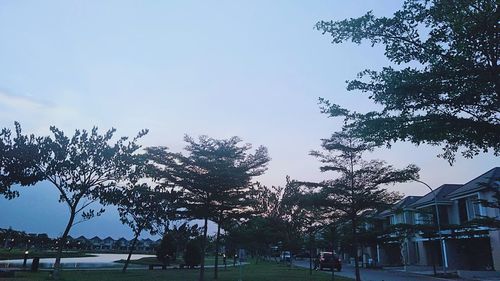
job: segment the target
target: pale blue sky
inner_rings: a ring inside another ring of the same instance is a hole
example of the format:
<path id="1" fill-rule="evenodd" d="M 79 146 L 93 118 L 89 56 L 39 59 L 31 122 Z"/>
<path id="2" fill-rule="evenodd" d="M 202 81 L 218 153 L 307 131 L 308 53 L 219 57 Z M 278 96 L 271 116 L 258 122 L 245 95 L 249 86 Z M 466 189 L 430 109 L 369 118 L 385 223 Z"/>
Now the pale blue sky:
<path id="1" fill-rule="evenodd" d="M 219 139 L 236 135 L 253 144 L 267 146 L 272 158 L 268 172 L 259 180 L 268 185 L 284 184 L 285 175 L 304 180 L 318 180 L 324 178 L 318 171 L 318 162 L 307 153 L 319 147 L 320 140 L 341 127 L 339 122 L 319 113 L 317 97 L 325 97 L 350 108 L 362 111 L 372 109 L 374 105 L 364 95 L 346 94 L 345 81 L 354 78 L 357 72 L 366 68 L 378 69 L 387 64 L 381 48 L 353 44 L 331 45 L 330 38 L 312 28 L 318 20 L 337 20 L 358 16 L 371 9 L 377 15 L 389 15 L 401 6 L 401 1 L 389 0 L 339 1 L 26 1 L 0 1 L 0 118 L 2 127 L 11 127 L 15 120 L 20 121 L 26 132 L 47 133 L 49 125 L 55 125 L 67 131 L 95 126 L 105 129 L 116 126 L 119 135 L 133 135 L 145 127 L 151 131 L 143 140 L 143 145 L 166 145 L 177 151 L 184 146 L 182 138 L 185 133 L 194 136 L 205 134 Z M 435 187 L 444 183 L 463 183 L 498 164 L 498 159 L 490 155 L 482 155 L 472 160 L 459 159 L 454 168 L 435 156 L 440 149 L 426 146 L 416 147 L 410 144 L 396 144 L 393 149 L 376 151 L 374 156 L 385 159 L 399 167 L 413 162 L 422 168 L 421 178 Z M 57 206 L 57 195 L 47 186 L 41 185 L 23 192 L 21 198 L 10 201 L 0 199 L 0 227 L 8 226 L 55 235 L 61 233 L 65 219 L 64 206 Z M 130 236 L 126 229 L 120 227 L 118 218 L 110 212 L 106 216 L 76 227 L 71 234 Z M 406 184 L 390 188 L 411 195 L 419 195 L 428 192 L 423 185 Z"/>

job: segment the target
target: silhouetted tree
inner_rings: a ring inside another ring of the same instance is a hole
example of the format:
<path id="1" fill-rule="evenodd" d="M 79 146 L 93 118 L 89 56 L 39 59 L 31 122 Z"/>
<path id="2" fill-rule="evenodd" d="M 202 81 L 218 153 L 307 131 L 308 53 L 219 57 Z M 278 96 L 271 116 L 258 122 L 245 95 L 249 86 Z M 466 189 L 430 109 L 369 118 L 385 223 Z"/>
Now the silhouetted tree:
<path id="1" fill-rule="evenodd" d="M 400 195 L 388 191 L 381 186 L 388 184 L 408 181 L 417 178 L 419 169 L 414 164 L 402 169 L 396 169 L 380 160 L 363 160 L 362 156 L 364 152 L 370 151 L 376 147 L 374 143 L 366 142 L 351 136 L 344 132 L 333 133 L 332 138 L 323 140 L 322 146 L 325 152 L 314 151 L 310 153 L 322 161 L 321 172 L 331 171 L 336 173 L 337 177 L 317 183 L 301 183 L 319 194 L 322 199 L 315 203 L 330 209 L 340 215 L 340 219 L 350 223 L 352 232 L 355 263 L 356 280 L 360 280 L 358 256 L 357 250 L 358 246 L 357 236 L 359 228 L 365 217 L 367 211 L 384 209 L 398 200 Z"/>
<path id="2" fill-rule="evenodd" d="M 12 133 L 10 129 L 4 128 L 0 131 L 0 194 L 9 199 L 13 199 L 19 195 L 18 191 L 10 189 L 12 186 L 18 184 L 22 186 L 26 186 L 33 185 L 43 179 L 43 176 L 35 167 L 39 158 L 39 147 L 36 145 L 44 139 L 33 135 L 22 135 L 20 124 L 16 122 L 15 127 L 14 138 L 12 138 Z"/>
<path id="3" fill-rule="evenodd" d="M 105 209 L 96 210 L 87 208 L 94 202 L 106 203 L 106 199 L 109 192 L 118 182 L 126 177 L 129 172 L 129 164 L 134 158 L 134 153 L 141 147 L 135 142 L 147 133 L 146 129 L 142 131 L 133 139 L 129 141 L 126 136 L 112 142 L 115 129 L 108 130 L 105 134 L 100 135 L 96 126 L 91 131 L 81 130 L 76 130 L 73 136 L 69 137 L 62 131 L 54 127 L 49 127 L 53 136 L 39 137 L 32 135 L 22 135 L 20 128 L 16 123 L 16 138 L 14 147 L 15 151 L 25 157 L 29 156 L 32 160 L 23 163 L 23 170 L 20 176 L 40 180 L 48 180 L 59 192 L 60 196 L 59 201 L 65 203 L 68 207 L 70 215 L 64 231 L 58 242 L 56 259 L 54 265 L 54 278 L 59 279 L 60 263 L 61 255 L 71 229 L 74 225 L 100 215 Z M 75 221 L 77 214 L 83 215 L 81 220 Z M 33 184 L 31 180 L 19 183 Z"/>
<path id="4" fill-rule="evenodd" d="M 202 252 L 202 248 L 200 245 L 200 239 L 193 239 L 189 240 L 186 246 L 186 250 L 183 257 L 185 265 L 191 268 L 201 264 L 204 258 L 204 256 Z"/>
<path id="5" fill-rule="evenodd" d="M 303 237 L 307 236 L 309 250 L 310 266 L 310 274 L 312 274 L 313 266 L 315 236 L 320 231 L 333 224 L 339 223 L 340 213 L 332 206 L 324 206 L 322 195 L 308 188 L 308 184 L 304 184 L 298 181 L 290 181 L 287 177 L 287 184 L 282 198 L 283 212 L 285 214 L 285 218 L 293 224 L 296 232 L 301 233 Z"/>
<path id="6" fill-rule="evenodd" d="M 117 190 L 120 194 L 116 196 L 117 200 L 114 202 L 118 207 L 121 222 L 127 225 L 132 229 L 134 236 L 132 244 L 129 250 L 128 257 L 121 272 L 125 272 L 128 266 L 138 238 L 143 231 L 147 231 L 153 235 L 158 231 L 156 225 L 164 222 L 162 219 L 165 212 L 175 212 L 174 206 L 177 199 L 177 193 L 170 190 L 166 190 L 160 186 L 154 187 L 145 183 L 130 182 L 128 185 Z"/>
<path id="7" fill-rule="evenodd" d="M 497 0 L 481 0 L 477 1 L 461 0 L 434 0 L 428 1 L 406 0 L 402 8 L 391 17 L 375 17 L 370 11 L 361 17 L 339 21 L 321 21 L 316 24 L 317 29 L 332 36 L 334 44 L 350 41 L 357 44 L 367 41 L 372 45 L 381 44 L 385 47 L 385 55 L 390 62 L 404 67 L 384 67 L 381 71 L 365 70 L 358 75 L 358 79 L 348 82 L 347 89 L 369 93 L 369 98 L 383 107 L 380 111 L 364 113 L 351 112 L 323 99 L 323 111 L 333 116 L 346 116 L 346 126 L 354 135 L 369 141 L 389 143 L 400 140 L 420 144 L 443 145 L 444 152 L 440 155 L 452 163 L 459 148 L 464 147 L 463 155 L 470 158 L 479 153 L 493 150 L 496 156 L 500 154 L 500 68 L 499 64 L 500 46 L 500 21 L 499 4 Z"/>
<path id="8" fill-rule="evenodd" d="M 176 242 L 173 235 L 169 232 L 168 232 L 163 235 L 163 236 L 161 241 L 156 250 L 156 255 L 158 260 L 162 262 L 162 264 L 167 265 L 169 265 L 170 261 L 175 260 L 177 251 Z"/>
<path id="9" fill-rule="evenodd" d="M 203 136 L 197 141 L 186 135 L 185 140 L 188 144 L 186 148 L 188 155 L 186 156 L 180 153 L 169 153 L 165 147 L 148 148 L 148 153 L 152 155 L 157 166 L 163 173 L 158 174 L 158 178 L 162 179 L 165 184 L 170 184 L 180 188 L 183 194 L 182 199 L 186 217 L 194 219 L 202 219 L 204 223 L 204 231 L 201 246 L 203 257 L 205 253 L 207 234 L 207 223 L 209 219 L 219 223 L 217 237 L 220 237 L 220 226 L 229 217 L 238 216 L 249 207 L 248 194 L 251 190 L 251 179 L 263 173 L 269 160 L 266 148 L 261 146 L 253 154 L 247 153 L 251 148 L 251 144 L 239 145 L 241 140 L 235 137 L 225 140 L 219 140 Z M 204 259 L 202 259 L 200 269 L 200 281 L 204 280 Z"/>
<path id="10" fill-rule="evenodd" d="M 281 214 L 281 201 L 284 188 L 275 186 L 269 187 L 257 183 L 252 203 L 252 216 L 244 220 L 233 220 L 226 224 L 226 245 L 230 250 L 231 254 L 235 254 L 238 248 L 244 248 L 250 251 L 250 254 L 259 256 L 264 255 L 270 255 L 270 248 L 286 240 L 286 226 Z"/>

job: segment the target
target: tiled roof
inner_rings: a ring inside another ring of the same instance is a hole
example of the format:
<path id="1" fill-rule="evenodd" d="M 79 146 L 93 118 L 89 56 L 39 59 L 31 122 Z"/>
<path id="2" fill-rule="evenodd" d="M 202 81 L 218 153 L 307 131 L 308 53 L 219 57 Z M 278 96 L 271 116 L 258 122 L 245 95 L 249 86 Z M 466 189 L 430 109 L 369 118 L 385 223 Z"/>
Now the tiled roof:
<path id="1" fill-rule="evenodd" d="M 94 236 L 94 237 L 89 240 L 102 241 L 102 239 L 97 236 Z"/>
<path id="2" fill-rule="evenodd" d="M 434 199 L 434 194 L 437 194 L 437 201 L 443 203 L 443 202 L 447 203 L 449 202 L 447 196 L 449 194 L 454 191 L 458 189 L 463 186 L 460 184 L 444 184 L 434 190 L 434 192 L 430 192 L 412 204 L 411 203 L 411 207 L 416 208 L 430 204 L 433 204 L 435 200 Z"/>
<path id="3" fill-rule="evenodd" d="M 390 215 L 394 213 L 394 211 L 404 209 L 411 205 L 413 203 L 423 197 L 421 196 L 407 196 L 393 205 L 390 209 L 382 211 L 382 212 L 378 214 L 378 217 L 385 217 Z"/>
<path id="4" fill-rule="evenodd" d="M 494 186 L 499 187 L 500 177 L 500 167 L 496 167 L 492 169 L 472 180 L 463 185 L 461 188 L 457 189 L 450 193 L 447 197 L 451 199 L 457 197 L 465 195 L 476 192 L 487 187 L 487 186 L 494 187 Z"/>

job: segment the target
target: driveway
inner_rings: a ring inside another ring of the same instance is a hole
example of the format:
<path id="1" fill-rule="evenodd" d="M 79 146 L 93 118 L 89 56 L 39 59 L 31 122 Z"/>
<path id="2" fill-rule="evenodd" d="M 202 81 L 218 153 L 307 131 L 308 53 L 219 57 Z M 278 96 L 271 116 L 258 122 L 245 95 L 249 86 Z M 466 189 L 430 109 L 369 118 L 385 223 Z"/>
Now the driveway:
<path id="1" fill-rule="evenodd" d="M 362 281 L 426 281 L 447 280 L 451 279 L 445 279 L 405 272 L 399 271 L 381 270 L 367 269 L 361 268 L 360 271 Z M 342 272 L 335 272 L 335 275 L 338 275 L 355 279 L 354 266 L 347 264 L 343 264 Z M 293 264 L 300 267 L 309 268 L 309 260 L 295 260 Z M 328 271 L 323 271 L 327 274 L 332 274 Z M 461 279 L 452 279 L 455 280 L 463 280 Z"/>

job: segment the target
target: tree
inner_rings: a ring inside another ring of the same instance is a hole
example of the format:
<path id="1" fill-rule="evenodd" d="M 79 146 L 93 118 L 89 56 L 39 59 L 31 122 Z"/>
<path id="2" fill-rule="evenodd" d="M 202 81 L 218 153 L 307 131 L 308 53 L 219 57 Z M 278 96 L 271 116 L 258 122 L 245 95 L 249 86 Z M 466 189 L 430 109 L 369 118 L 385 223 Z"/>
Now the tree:
<path id="1" fill-rule="evenodd" d="M 199 265 L 203 262 L 204 256 L 202 252 L 202 247 L 200 247 L 200 239 L 192 239 L 188 241 L 184 255 L 184 264 L 190 268 L 193 268 L 198 265 Z"/>
<path id="2" fill-rule="evenodd" d="M 183 194 L 182 199 L 186 217 L 193 219 L 202 219 L 204 223 L 204 232 L 201 247 L 203 257 L 205 256 L 207 235 L 207 224 L 209 219 L 218 223 L 217 241 L 219 240 L 221 224 L 230 217 L 238 217 L 249 207 L 248 194 L 251 188 L 251 178 L 260 175 L 266 170 L 266 165 L 269 160 L 266 148 L 261 146 L 253 154 L 247 153 L 251 148 L 251 144 L 239 145 L 241 140 L 235 136 L 224 141 L 202 136 L 197 141 L 186 135 L 185 140 L 188 144 L 185 149 L 189 152 L 187 156 L 180 153 L 169 153 L 165 147 L 148 148 L 148 152 L 153 158 L 160 170 L 158 177 L 163 179 L 164 184 L 171 185 L 181 188 Z M 204 259 L 202 259 L 200 269 L 200 280 L 204 280 Z M 218 255 L 216 255 L 216 269 Z"/>
<path id="3" fill-rule="evenodd" d="M 416 144 L 427 143 L 433 145 L 442 145 L 444 151 L 440 156 L 453 163 L 457 151 L 463 146 L 462 156 L 471 158 L 481 152 L 493 151 L 496 156 L 500 154 L 500 57 L 500 25 L 500 9 L 497 0 L 480 0 L 476 1 L 462 0 L 432 0 L 428 1 L 406 0 L 402 8 L 391 17 L 376 17 L 370 12 L 358 18 L 336 21 L 321 21 L 316 24 L 317 29 L 332 36 L 334 44 L 350 41 L 359 45 L 366 40 L 373 45 L 380 44 L 385 45 L 385 55 L 390 62 L 402 67 L 387 66 L 380 71 L 364 70 L 358 75 L 358 79 L 348 82 L 347 91 L 356 90 L 369 93 L 369 98 L 383 107 L 380 111 L 364 113 L 351 112 L 322 98 L 323 111 L 333 116 L 344 116 L 347 122 L 345 128 L 356 136 L 365 140 L 389 144 L 396 141 L 409 141 Z"/>
<path id="4" fill-rule="evenodd" d="M 287 184 L 282 198 L 283 212 L 288 221 L 293 225 L 297 232 L 308 235 L 310 269 L 310 273 L 312 275 L 313 265 L 315 237 L 318 232 L 332 226 L 333 224 L 338 223 L 339 213 L 333 206 L 324 206 L 321 204 L 323 199 L 321 195 L 313 190 L 309 189 L 307 184 L 297 181 L 290 181 L 287 176 Z M 329 241 L 332 243 L 333 239 Z M 333 266 L 332 269 L 332 275 L 333 273 Z"/>
<path id="5" fill-rule="evenodd" d="M 172 238 L 175 242 L 176 249 L 175 250 L 175 256 L 181 256 L 181 254 L 185 252 L 186 247 L 189 240 L 194 239 L 200 236 L 200 229 L 197 224 L 189 225 L 187 221 L 178 226 L 174 225 L 172 229 L 168 229 L 167 233 L 172 236 Z"/>
<path id="6" fill-rule="evenodd" d="M 50 127 L 53 136 L 39 137 L 32 135 L 22 135 L 19 124 L 16 124 L 16 144 L 14 148 L 23 157 L 29 156 L 31 160 L 23 162 L 21 176 L 38 180 L 46 180 L 53 184 L 60 194 L 59 201 L 65 203 L 69 210 L 69 219 L 62 235 L 59 240 L 54 268 L 54 278 L 59 279 L 61 253 L 66 243 L 68 234 L 74 225 L 100 215 L 105 209 L 96 210 L 87 208 L 94 202 L 106 203 L 106 198 L 112 188 L 121 180 L 125 178 L 129 171 L 129 163 L 134 158 L 133 154 L 141 147 L 135 142 L 146 134 L 146 130 L 141 131 L 134 139 L 130 140 L 125 136 L 112 143 L 115 129 L 109 130 L 101 136 L 95 126 L 90 132 L 85 130 L 76 130 L 72 137 L 65 136 L 64 132 L 54 127 Z M 18 181 L 22 184 L 32 184 L 32 181 Z M 78 214 L 82 216 L 81 220 L 75 221 Z M 17 158 L 22 160 L 27 158 Z M 14 178 L 15 182 L 19 178 Z"/>
<path id="7" fill-rule="evenodd" d="M 325 152 L 312 151 L 311 155 L 315 156 L 322 162 L 321 171 L 325 172 L 329 171 L 337 174 L 336 178 L 316 183 L 303 183 L 317 193 L 322 200 L 315 203 L 338 213 L 340 219 L 350 224 L 352 233 L 355 264 L 356 280 L 360 280 L 358 253 L 358 229 L 362 224 L 368 211 L 385 209 L 399 199 L 399 195 L 384 188 L 383 185 L 394 183 L 403 182 L 417 178 L 419 169 L 414 164 L 402 169 L 396 169 L 380 160 L 372 160 L 368 161 L 362 159 L 363 153 L 372 150 L 376 147 L 375 143 L 366 142 L 352 136 L 345 132 L 336 132 L 328 139 L 324 139 L 322 145 Z"/>
<path id="8" fill-rule="evenodd" d="M 175 244 L 176 242 L 174 239 L 173 235 L 168 232 L 163 235 L 163 236 L 159 246 L 157 247 L 156 252 L 157 259 L 165 265 L 169 265 L 170 261 L 176 259 L 176 255 L 177 249 Z"/>
<path id="9" fill-rule="evenodd" d="M 258 259 L 261 256 L 271 255 L 270 251 L 272 246 L 276 246 L 286 240 L 286 228 L 285 222 L 282 217 L 282 198 L 284 188 L 275 186 L 269 187 L 256 183 L 256 192 L 253 194 L 252 207 L 253 212 L 250 217 L 244 220 L 233 220 L 226 224 L 226 245 L 232 254 L 237 253 L 237 248 L 244 248 L 248 250 L 252 256 L 256 255 Z"/>
<path id="10" fill-rule="evenodd" d="M 19 195 L 18 191 L 10 189 L 13 185 L 18 184 L 22 186 L 28 186 L 33 185 L 43 179 L 43 175 L 38 172 L 34 167 L 37 159 L 38 151 L 37 142 L 41 142 L 43 138 L 38 137 L 38 138 L 33 135 L 28 136 L 22 135 L 20 123 L 15 122 L 15 136 L 12 140 L 12 133 L 8 128 L 3 128 L 0 132 L 0 195 L 4 195 L 5 198 L 12 199 Z"/>
<path id="11" fill-rule="evenodd" d="M 118 206 L 118 210 L 121 222 L 127 225 L 132 229 L 134 237 L 132 244 L 129 250 L 128 257 L 121 272 L 125 272 L 128 266 L 138 238 L 143 231 L 149 231 L 152 235 L 156 234 L 156 225 L 163 223 L 164 213 L 176 211 L 172 207 L 175 202 L 177 194 L 174 191 L 166 190 L 162 187 L 153 187 L 146 183 L 131 182 L 125 187 L 117 189 L 120 195 L 114 195 L 119 199 L 113 202 Z"/>

